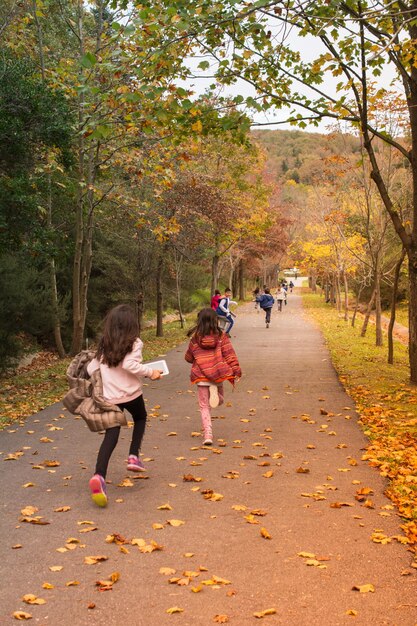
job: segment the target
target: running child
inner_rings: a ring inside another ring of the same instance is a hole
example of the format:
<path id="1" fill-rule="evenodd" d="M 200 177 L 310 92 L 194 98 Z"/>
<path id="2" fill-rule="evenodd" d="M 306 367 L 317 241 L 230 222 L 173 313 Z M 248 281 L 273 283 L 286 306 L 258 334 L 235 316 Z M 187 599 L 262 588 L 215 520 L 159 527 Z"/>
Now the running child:
<path id="1" fill-rule="evenodd" d="M 138 320 L 133 309 L 127 305 L 119 305 L 110 310 L 104 321 L 103 335 L 99 343 L 95 358 L 88 364 L 87 369 L 89 375 L 99 368 L 103 385 L 103 398 L 110 404 L 116 405 L 121 411 L 125 409 L 132 415 L 134 424 L 127 465 L 127 469 L 134 472 L 146 471 L 139 456 L 139 452 L 145 429 L 147 416 L 142 393 L 142 378 L 147 377 L 153 380 L 161 378 L 161 372 L 148 367 L 142 363 L 142 353 L 143 343 L 138 336 L 139 332 Z M 106 428 L 104 438 L 99 450 L 94 474 L 89 483 L 92 499 L 99 506 L 104 507 L 107 503 L 106 484 L 105 480 L 109 461 L 118 441 L 121 426 Z"/>
<path id="2" fill-rule="evenodd" d="M 197 385 L 199 406 L 201 415 L 204 439 L 202 445 L 211 445 L 213 441 L 210 407 L 214 408 L 223 403 L 224 395 L 223 382 L 228 379 L 232 385 L 241 377 L 241 369 L 231 342 L 227 335 L 218 328 L 217 313 L 210 308 L 204 308 L 199 312 L 196 326 L 187 333 L 191 338 L 184 360 L 192 364 L 191 373 L 191 382 Z"/>

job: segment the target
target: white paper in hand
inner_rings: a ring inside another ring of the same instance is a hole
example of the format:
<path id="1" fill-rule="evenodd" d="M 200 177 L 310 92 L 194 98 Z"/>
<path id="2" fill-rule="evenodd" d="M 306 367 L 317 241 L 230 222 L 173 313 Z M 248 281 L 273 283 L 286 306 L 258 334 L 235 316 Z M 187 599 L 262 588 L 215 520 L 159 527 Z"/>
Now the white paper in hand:
<path id="1" fill-rule="evenodd" d="M 169 374 L 169 370 L 167 364 L 165 360 L 160 360 L 158 361 L 143 363 L 148 367 L 162 372 L 162 376 L 168 375 Z"/>

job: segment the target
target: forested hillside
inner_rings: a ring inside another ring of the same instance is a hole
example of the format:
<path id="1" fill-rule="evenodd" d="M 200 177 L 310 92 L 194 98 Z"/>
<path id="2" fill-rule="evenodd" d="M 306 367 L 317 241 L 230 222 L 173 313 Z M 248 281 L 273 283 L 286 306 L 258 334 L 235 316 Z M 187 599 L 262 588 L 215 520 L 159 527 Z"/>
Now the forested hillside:
<path id="1" fill-rule="evenodd" d="M 377 342 L 382 343 L 380 323 L 382 309 L 389 310 L 394 301 L 408 301 L 407 268 L 401 263 L 404 259 L 400 241 L 371 179 L 369 166 L 359 139 L 353 135 L 339 133 L 321 134 L 302 131 L 256 130 L 253 134 L 267 154 L 266 168 L 271 178 L 280 186 L 280 207 L 288 221 L 286 230 L 289 242 L 286 258 L 294 264 L 305 268 L 310 277 L 310 284 L 315 290 L 317 281 L 325 291 L 328 302 L 334 304 L 348 316 L 348 306 L 375 309 L 377 314 Z M 405 161 L 382 142 L 375 140 L 375 150 L 379 156 L 399 213 L 405 222 L 410 219 L 410 174 Z"/>
<path id="2" fill-rule="evenodd" d="M 254 130 L 253 134 L 264 148 L 268 158 L 267 167 L 270 173 L 280 182 L 290 180 L 307 185 L 315 183 L 323 179 L 326 160 L 333 156 L 339 156 L 357 160 L 361 159 L 360 150 L 360 143 L 358 138 L 351 135 L 339 133 L 322 134 L 318 133 L 298 130 Z"/>

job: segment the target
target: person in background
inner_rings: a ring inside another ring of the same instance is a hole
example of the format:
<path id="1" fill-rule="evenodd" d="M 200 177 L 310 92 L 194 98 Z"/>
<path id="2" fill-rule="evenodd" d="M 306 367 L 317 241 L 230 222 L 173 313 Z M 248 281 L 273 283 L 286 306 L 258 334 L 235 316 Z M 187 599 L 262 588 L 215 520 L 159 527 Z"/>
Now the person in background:
<path id="1" fill-rule="evenodd" d="M 258 302 L 256 298 L 257 298 L 260 292 L 260 288 L 258 287 L 256 287 L 253 291 L 253 296 L 255 303 L 255 309 L 258 309 Z"/>
<path id="2" fill-rule="evenodd" d="M 197 384 L 198 392 L 198 398 L 203 430 L 203 445 L 211 445 L 213 441 L 210 407 L 214 408 L 223 403 L 224 395 L 223 382 L 228 379 L 233 385 L 241 376 L 241 369 L 237 357 L 230 340 L 225 333 L 218 328 L 217 313 L 208 307 L 199 312 L 196 326 L 187 333 L 191 338 L 185 356 L 185 360 L 192 364 L 191 373 L 191 383 Z"/>
<path id="3" fill-rule="evenodd" d="M 268 328 L 271 320 L 271 314 L 273 305 L 275 301 L 273 297 L 270 293 L 269 288 L 265 288 L 263 294 L 257 297 L 257 301 L 258 301 L 260 306 L 265 312 L 265 318 L 266 328 Z"/>
<path id="4" fill-rule="evenodd" d="M 116 405 L 122 410 L 126 409 L 133 417 L 134 424 L 128 458 L 127 469 L 134 472 L 146 471 L 139 456 L 139 452 L 145 429 L 147 416 L 142 393 L 142 381 L 145 376 L 153 380 L 161 378 L 161 372 L 148 367 L 142 363 L 142 353 L 143 343 L 138 336 L 139 330 L 137 317 L 133 309 L 127 305 L 120 305 L 111 309 L 104 320 L 103 335 L 99 342 L 96 355 L 87 366 L 89 376 L 96 370 L 100 369 L 103 386 L 103 397 L 108 403 Z M 120 426 L 107 428 L 99 450 L 94 474 L 89 483 L 92 499 L 99 506 L 103 507 L 107 505 L 106 476 L 109 461 L 119 439 Z"/>
<path id="5" fill-rule="evenodd" d="M 219 302 L 221 298 L 221 292 L 217 289 L 216 289 L 211 299 L 211 307 L 214 311 L 217 309 Z"/>
<path id="6" fill-rule="evenodd" d="M 278 288 L 276 293 L 276 297 L 278 309 L 281 313 L 282 309 L 282 305 L 284 301 L 286 304 L 287 293 L 283 285 L 280 285 L 282 286 Z"/>
<path id="7" fill-rule="evenodd" d="M 290 294 L 291 293 L 293 292 L 294 282 L 293 284 L 292 279 L 289 283 Z"/>
<path id="8" fill-rule="evenodd" d="M 228 322 L 228 326 L 226 330 L 226 334 L 230 337 L 230 333 L 234 323 L 233 317 L 236 317 L 236 315 L 230 311 L 230 304 L 232 303 L 236 304 L 231 298 L 232 292 L 230 288 L 226 288 L 224 294 L 221 298 L 219 302 L 218 306 L 216 310 L 216 314 L 221 317 L 225 317 Z"/>

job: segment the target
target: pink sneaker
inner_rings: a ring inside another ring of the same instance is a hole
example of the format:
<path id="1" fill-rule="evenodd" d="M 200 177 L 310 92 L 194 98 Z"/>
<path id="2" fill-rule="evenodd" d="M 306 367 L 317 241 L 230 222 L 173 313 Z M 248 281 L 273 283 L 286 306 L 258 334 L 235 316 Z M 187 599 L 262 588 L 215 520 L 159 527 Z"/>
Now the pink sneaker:
<path id="1" fill-rule="evenodd" d="M 89 480 L 89 485 L 91 492 L 91 496 L 95 504 L 101 507 L 107 507 L 107 501 L 106 484 L 104 479 L 100 474 L 96 474 Z"/>
<path id="2" fill-rule="evenodd" d="M 129 455 L 128 460 L 127 469 L 130 471 L 137 472 L 146 471 L 146 469 L 143 463 L 139 457 L 135 455 Z"/>

